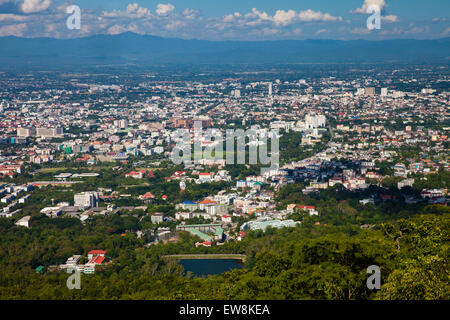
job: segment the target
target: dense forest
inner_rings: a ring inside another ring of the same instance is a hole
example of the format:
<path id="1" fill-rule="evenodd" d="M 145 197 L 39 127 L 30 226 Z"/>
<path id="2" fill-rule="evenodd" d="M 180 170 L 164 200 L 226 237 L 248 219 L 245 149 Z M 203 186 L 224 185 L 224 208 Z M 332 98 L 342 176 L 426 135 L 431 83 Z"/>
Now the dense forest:
<path id="1" fill-rule="evenodd" d="M 136 222 L 129 216 L 106 217 L 83 226 L 77 219 L 66 218 L 50 219 L 44 216 L 34 218 L 30 229 L 14 227 L 12 221 L 0 218 L 0 299 L 450 299 L 448 247 L 450 224 L 450 214 L 438 210 L 437 214 L 421 212 L 409 219 L 399 219 L 381 223 L 370 229 L 364 229 L 349 224 L 337 226 L 323 224 L 318 225 L 312 220 L 304 219 L 303 224 L 294 228 L 268 229 L 265 233 L 252 231 L 242 241 L 230 242 L 222 246 L 194 248 L 195 238 L 187 233 L 180 233 L 180 241 L 146 247 L 144 239 L 138 239 L 135 233 L 130 232 L 123 236 L 119 233 L 132 229 Z M 247 255 L 245 268 L 209 277 L 191 277 L 176 260 L 161 257 L 173 253 L 238 253 Z M 47 266 L 63 262 L 73 254 L 85 254 L 93 248 L 107 250 L 108 263 L 99 268 L 94 275 L 81 274 L 81 290 L 70 290 L 66 287 L 67 273 L 45 271 L 42 275 L 33 269 L 40 265 Z M 382 290 L 370 290 L 366 288 L 367 268 L 370 264 L 381 267 Z"/>

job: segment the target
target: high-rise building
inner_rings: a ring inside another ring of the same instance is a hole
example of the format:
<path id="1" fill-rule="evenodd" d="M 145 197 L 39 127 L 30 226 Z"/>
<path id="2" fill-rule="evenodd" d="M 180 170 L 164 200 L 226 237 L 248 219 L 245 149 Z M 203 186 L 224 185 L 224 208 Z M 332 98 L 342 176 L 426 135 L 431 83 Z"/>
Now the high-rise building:
<path id="1" fill-rule="evenodd" d="M 381 97 L 386 97 L 388 93 L 388 89 L 386 88 L 381 88 Z"/>
<path id="2" fill-rule="evenodd" d="M 241 96 L 241 91 L 238 89 L 237 88 L 234 92 L 234 97 L 236 98 L 240 98 Z"/>
<path id="3" fill-rule="evenodd" d="M 272 96 L 273 86 L 272 82 L 269 83 L 268 91 L 268 95 L 271 96 Z"/>

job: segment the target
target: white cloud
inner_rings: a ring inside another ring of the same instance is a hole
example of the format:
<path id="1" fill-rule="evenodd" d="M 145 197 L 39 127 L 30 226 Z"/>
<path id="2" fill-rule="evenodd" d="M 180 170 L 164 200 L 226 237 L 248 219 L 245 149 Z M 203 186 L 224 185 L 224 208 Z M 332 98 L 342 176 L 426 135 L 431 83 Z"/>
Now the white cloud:
<path id="1" fill-rule="evenodd" d="M 172 21 L 164 27 L 165 29 L 170 30 L 172 31 L 180 28 L 186 26 L 186 23 L 182 21 L 176 20 L 174 20 Z"/>
<path id="2" fill-rule="evenodd" d="M 25 23 L 20 23 L 22 24 L 8 25 L 0 27 L 0 36 L 12 36 L 23 37 L 24 35 L 24 33 L 27 28 L 27 24 Z"/>
<path id="3" fill-rule="evenodd" d="M 369 7 L 374 5 L 380 7 L 381 10 L 385 9 L 387 6 L 387 4 L 385 0 L 364 0 L 364 2 L 361 8 L 358 8 L 352 11 L 349 12 L 353 13 L 362 14 L 367 14 L 367 10 Z"/>
<path id="4" fill-rule="evenodd" d="M 273 20 L 276 25 L 282 25 L 284 26 L 289 24 L 296 20 L 298 18 L 298 14 L 293 10 L 286 11 L 282 10 L 277 10 L 274 16 L 273 15 Z"/>
<path id="5" fill-rule="evenodd" d="M 278 34 L 280 31 L 279 29 L 273 28 L 264 28 L 262 31 L 265 36 L 270 36 Z"/>
<path id="6" fill-rule="evenodd" d="M 127 4 L 126 11 L 116 10 L 114 10 L 110 12 L 104 12 L 102 13 L 102 17 L 111 18 L 144 18 L 151 17 L 151 13 L 149 9 L 142 7 L 141 7 L 136 3 L 129 3 L 131 4 Z"/>
<path id="7" fill-rule="evenodd" d="M 406 34 L 414 34 L 423 33 L 429 31 L 429 27 L 428 26 L 420 27 L 414 26 L 410 26 L 410 28 L 408 28 L 403 32 Z"/>
<path id="8" fill-rule="evenodd" d="M 353 34 L 370 34 L 371 30 L 367 28 L 353 28 L 350 32 Z"/>
<path id="9" fill-rule="evenodd" d="M 157 6 L 156 13 L 160 16 L 166 16 L 173 12 L 175 7 L 169 3 L 165 4 L 158 4 Z"/>
<path id="10" fill-rule="evenodd" d="M 126 9 L 126 13 L 130 16 L 139 18 L 146 17 L 150 16 L 151 14 L 149 10 L 147 8 L 141 7 L 136 3 L 132 3 L 134 4 L 129 4 Z"/>
<path id="11" fill-rule="evenodd" d="M 24 0 L 24 1 L 21 5 L 21 10 L 25 13 L 32 13 L 39 12 L 45 10 L 50 6 L 52 1 L 50 0 Z"/>
<path id="12" fill-rule="evenodd" d="M 262 24 L 265 21 L 271 21 L 272 19 L 266 12 L 262 12 L 256 9 L 257 8 L 252 8 L 252 12 L 245 15 L 245 17 L 247 20 L 247 22 L 245 24 L 249 26 L 254 26 Z"/>
<path id="13" fill-rule="evenodd" d="M 300 21 L 308 21 L 306 22 L 315 21 L 338 21 L 336 20 L 342 21 L 342 17 L 336 17 L 331 15 L 327 13 L 322 13 L 321 11 L 317 11 L 317 12 L 310 9 L 308 10 L 299 12 Z"/>
<path id="14" fill-rule="evenodd" d="M 239 12 L 235 12 L 235 13 L 227 15 L 224 17 L 223 18 L 223 22 L 228 22 L 226 23 L 234 21 L 242 16 Z"/>
<path id="15" fill-rule="evenodd" d="M 391 23 L 398 22 L 399 20 L 397 16 L 393 15 L 387 15 L 385 16 L 381 16 L 381 20 L 385 22 Z"/>
<path id="16" fill-rule="evenodd" d="M 253 7 L 252 12 L 242 15 L 238 12 L 228 15 L 223 18 L 223 22 L 228 23 L 235 23 L 246 26 L 257 26 L 263 24 L 273 24 L 277 27 L 290 25 L 296 23 L 302 22 L 333 21 L 342 21 L 342 17 L 337 17 L 330 14 L 319 11 L 308 10 L 296 12 L 295 10 L 277 10 L 273 16 L 271 16 L 265 12 L 262 12 Z"/>
<path id="17" fill-rule="evenodd" d="M 194 10 L 189 8 L 186 8 L 182 13 L 182 14 L 186 19 L 193 20 L 198 18 L 202 18 L 199 16 L 199 12 L 198 10 Z"/>
<path id="18" fill-rule="evenodd" d="M 0 22 L 7 21 L 23 21 L 27 20 L 27 18 L 26 16 L 11 14 L 0 14 Z"/>
<path id="19" fill-rule="evenodd" d="M 116 24 L 117 25 L 114 25 L 109 28 L 108 27 L 107 33 L 111 35 L 115 35 L 123 33 L 127 31 L 128 30 L 124 27 Z"/>

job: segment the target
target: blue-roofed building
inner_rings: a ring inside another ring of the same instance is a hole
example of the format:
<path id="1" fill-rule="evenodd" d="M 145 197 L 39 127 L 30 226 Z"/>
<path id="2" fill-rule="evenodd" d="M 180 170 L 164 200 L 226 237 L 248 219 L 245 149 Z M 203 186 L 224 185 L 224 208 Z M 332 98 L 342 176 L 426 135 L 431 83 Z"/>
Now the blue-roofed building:
<path id="1" fill-rule="evenodd" d="M 184 210 L 194 211 L 195 210 L 199 208 L 198 203 L 191 201 L 185 201 L 182 203 L 177 205 L 177 208 L 180 208 Z"/>
<path id="2" fill-rule="evenodd" d="M 247 186 L 247 182 L 244 180 L 238 180 L 236 184 L 236 187 L 239 188 L 245 188 Z"/>

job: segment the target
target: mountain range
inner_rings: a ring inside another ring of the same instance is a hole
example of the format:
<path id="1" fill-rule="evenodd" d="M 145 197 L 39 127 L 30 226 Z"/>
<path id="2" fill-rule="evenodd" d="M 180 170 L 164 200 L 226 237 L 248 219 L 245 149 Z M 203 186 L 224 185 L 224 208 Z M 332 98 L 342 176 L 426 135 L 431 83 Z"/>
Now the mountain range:
<path id="1" fill-rule="evenodd" d="M 97 35 L 89 37 L 70 39 L 4 37 L 0 37 L 0 67 L 30 66 L 41 67 L 54 66 L 125 65 L 204 64 L 257 64 L 312 63 L 341 63 L 448 62 L 450 55 L 450 37 L 431 40 L 383 40 L 379 41 L 357 40 L 346 41 L 338 40 L 287 40 L 265 41 L 223 41 L 189 40 L 142 35 L 128 32 L 117 35 Z"/>

